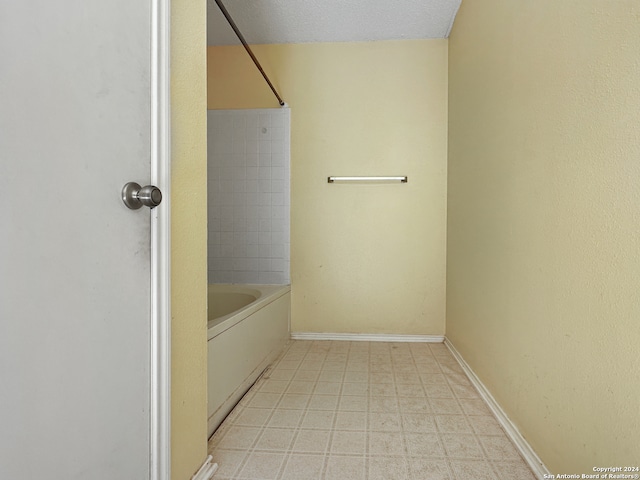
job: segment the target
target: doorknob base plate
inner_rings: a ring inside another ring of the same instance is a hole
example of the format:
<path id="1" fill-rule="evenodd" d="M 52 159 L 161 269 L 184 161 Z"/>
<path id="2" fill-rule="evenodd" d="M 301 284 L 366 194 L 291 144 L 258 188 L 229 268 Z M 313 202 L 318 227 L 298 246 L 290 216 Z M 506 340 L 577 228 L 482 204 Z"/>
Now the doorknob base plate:
<path id="1" fill-rule="evenodd" d="M 122 199 L 125 205 L 130 209 L 136 210 L 142 207 L 143 204 L 138 197 L 138 193 L 142 187 L 138 183 L 134 182 L 129 182 L 124 185 L 122 192 Z"/>

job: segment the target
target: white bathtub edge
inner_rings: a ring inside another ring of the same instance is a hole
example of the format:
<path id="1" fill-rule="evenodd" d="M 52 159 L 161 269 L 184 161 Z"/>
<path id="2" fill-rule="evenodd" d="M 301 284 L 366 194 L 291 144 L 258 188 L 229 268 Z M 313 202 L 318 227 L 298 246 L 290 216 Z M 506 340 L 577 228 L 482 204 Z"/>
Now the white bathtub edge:
<path id="1" fill-rule="evenodd" d="M 259 290 L 261 294 L 259 298 L 244 308 L 226 315 L 214 325 L 209 327 L 210 321 L 207 322 L 207 341 L 211 340 L 245 319 L 257 311 L 280 298 L 291 291 L 290 285 L 251 285 L 239 285 L 240 289 L 246 287 L 252 289 Z M 233 284 L 222 284 L 226 286 Z"/>

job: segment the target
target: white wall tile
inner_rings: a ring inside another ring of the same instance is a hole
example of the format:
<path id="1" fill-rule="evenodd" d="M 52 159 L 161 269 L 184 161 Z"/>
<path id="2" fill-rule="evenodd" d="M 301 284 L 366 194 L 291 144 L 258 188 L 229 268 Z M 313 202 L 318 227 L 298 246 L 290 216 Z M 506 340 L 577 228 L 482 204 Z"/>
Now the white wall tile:
<path id="1" fill-rule="evenodd" d="M 251 159 L 253 160 L 255 154 L 255 161 L 257 161 L 258 147 L 258 140 L 256 139 L 252 139 L 250 140 L 246 140 L 245 143 L 245 150 L 246 154 L 250 154 L 252 157 Z M 248 162 L 249 158 L 247 158 Z"/>
<path id="2" fill-rule="evenodd" d="M 281 245 L 275 244 L 271 244 L 271 258 L 284 258 L 284 245 L 280 244 Z M 273 266 L 272 269 L 273 271 Z"/>
<path id="3" fill-rule="evenodd" d="M 272 167 L 268 167 L 264 166 L 261 165 L 258 170 L 258 180 L 263 179 L 268 180 L 272 178 Z"/>
<path id="4" fill-rule="evenodd" d="M 284 193 L 272 193 L 271 196 L 271 205 L 274 206 L 284 206 L 285 202 Z"/>
<path id="5" fill-rule="evenodd" d="M 259 220 L 257 217 L 253 218 L 254 217 L 248 217 L 247 220 L 247 226 L 248 232 L 252 232 L 257 234 L 259 230 Z M 256 244 L 257 244 L 257 239 L 256 242 L 252 242 Z"/>
<path id="6" fill-rule="evenodd" d="M 272 190 L 272 181 L 269 179 L 259 179 L 258 182 L 258 191 L 264 193 L 273 191 Z"/>
<path id="7" fill-rule="evenodd" d="M 246 144 L 245 139 L 244 137 L 240 138 L 233 138 L 232 143 L 232 153 L 235 154 L 244 154 L 245 152 L 245 148 Z"/>
<path id="8" fill-rule="evenodd" d="M 251 257 L 248 266 L 248 270 L 252 272 L 259 272 L 260 270 L 260 263 L 258 258 L 255 258 Z"/>
<path id="9" fill-rule="evenodd" d="M 232 271 L 233 267 L 233 259 L 231 258 L 220 258 L 219 260 L 218 258 L 219 264 L 219 269 L 221 270 Z"/>
<path id="10" fill-rule="evenodd" d="M 271 140 L 271 128 L 269 127 L 262 127 L 264 128 L 259 128 L 258 133 L 258 138 L 261 140 Z"/>
<path id="11" fill-rule="evenodd" d="M 259 139 L 258 142 L 258 153 L 262 158 L 261 154 L 271 154 L 272 150 L 272 142 L 269 140 L 265 140 Z M 267 158 L 266 155 L 264 155 L 264 158 Z"/>
<path id="12" fill-rule="evenodd" d="M 249 144 L 249 142 L 254 142 L 256 151 L 257 153 L 257 141 L 259 137 L 257 127 L 247 127 L 244 132 L 245 138 L 247 142 L 247 147 Z M 247 153 L 249 153 L 248 150 Z"/>
<path id="13" fill-rule="evenodd" d="M 234 205 L 243 205 L 247 204 L 248 199 L 246 191 L 245 182 L 240 182 L 236 181 L 234 184 L 234 189 L 232 194 L 230 195 L 232 199 Z"/>
<path id="14" fill-rule="evenodd" d="M 284 244 L 272 244 L 271 247 L 271 257 L 274 258 L 284 259 Z M 280 269 L 276 269 L 272 267 L 272 270 L 282 270 Z"/>
<path id="15" fill-rule="evenodd" d="M 287 209 L 283 206 L 272 206 L 271 209 L 272 214 L 272 218 L 276 219 L 285 220 L 285 219 L 287 215 Z"/>
<path id="16" fill-rule="evenodd" d="M 266 113 L 259 113 L 258 116 L 258 128 L 262 129 L 263 128 L 269 128 L 271 125 L 271 120 L 272 116 L 270 113 L 264 112 Z"/>
<path id="17" fill-rule="evenodd" d="M 234 116 L 232 123 L 233 125 L 233 136 L 238 135 L 244 137 L 246 125 L 246 117 L 243 115 Z"/>
<path id="18" fill-rule="evenodd" d="M 209 281 L 220 283 L 289 283 L 289 205 L 290 111 L 286 109 L 265 109 L 261 110 L 245 110 L 209 111 L 208 120 L 208 201 L 209 220 L 208 227 Z"/>
<path id="19" fill-rule="evenodd" d="M 258 167 L 256 166 L 247 166 L 246 169 L 246 180 L 257 180 L 258 178 Z"/>
<path id="20" fill-rule="evenodd" d="M 247 215 L 248 208 L 246 205 L 242 204 L 234 204 L 232 209 L 233 215 L 234 217 L 239 216 L 244 216 L 246 219 Z"/>
<path id="21" fill-rule="evenodd" d="M 288 122 L 289 116 L 288 112 L 284 113 L 286 111 L 282 110 L 283 114 L 276 113 L 281 111 L 277 110 L 271 117 L 271 124 L 272 129 L 277 128 L 284 129 Z"/>
<path id="22" fill-rule="evenodd" d="M 285 138 L 285 132 L 284 128 L 279 128 L 271 126 L 273 127 L 269 130 L 271 135 L 270 137 L 272 141 L 283 141 Z"/>
<path id="23" fill-rule="evenodd" d="M 277 193 L 284 193 L 285 191 L 285 181 L 281 179 L 275 179 L 271 181 L 271 191 Z"/>
<path id="24" fill-rule="evenodd" d="M 259 164 L 259 159 L 257 151 L 257 143 L 256 145 L 256 152 L 252 154 L 252 153 L 247 152 L 245 156 L 246 160 L 245 162 L 246 166 L 258 166 Z"/>
<path id="25" fill-rule="evenodd" d="M 239 272 L 233 271 L 235 272 L 231 272 L 230 279 L 231 280 L 226 280 L 225 283 L 235 283 L 239 284 L 248 283 L 245 279 L 246 274 L 244 273 L 246 272 Z"/>
<path id="26" fill-rule="evenodd" d="M 224 219 L 220 219 L 220 232 L 227 233 L 225 232 L 233 233 L 233 218 L 222 218 Z"/>
<path id="27" fill-rule="evenodd" d="M 261 272 L 266 272 L 270 271 L 271 263 L 270 259 L 266 258 L 260 258 L 259 261 L 259 267 Z"/>
<path id="28" fill-rule="evenodd" d="M 278 272 L 282 272 L 284 269 L 284 260 L 281 258 L 275 258 L 271 259 L 271 271 Z"/>
<path id="29" fill-rule="evenodd" d="M 285 226 L 282 222 L 277 219 L 272 219 L 271 222 L 271 231 L 274 232 L 285 232 Z"/>
<path id="30" fill-rule="evenodd" d="M 257 133 L 258 127 L 258 113 L 255 111 L 247 111 L 246 120 L 246 127 L 247 131 L 256 131 Z"/>
<path id="31" fill-rule="evenodd" d="M 247 179 L 246 182 L 246 191 L 249 192 L 258 192 L 258 182 L 257 178 L 253 180 Z M 256 174 L 257 176 L 257 172 L 256 170 Z"/>
<path id="32" fill-rule="evenodd" d="M 278 179 L 284 180 L 285 176 L 285 171 L 284 167 L 280 167 L 272 166 L 270 170 L 271 170 L 271 178 L 275 180 Z"/>
<path id="33" fill-rule="evenodd" d="M 247 242 L 246 240 L 247 245 L 256 245 L 256 247 L 259 243 L 259 234 L 257 231 L 253 230 L 249 230 L 248 232 L 247 230 L 246 236 Z"/>
<path id="34" fill-rule="evenodd" d="M 233 256 L 232 261 L 235 262 L 238 260 L 246 260 L 247 258 L 247 245 L 243 244 L 237 244 L 233 245 Z M 236 268 L 233 269 L 236 270 Z"/>
<path id="35" fill-rule="evenodd" d="M 247 226 L 247 222 L 245 218 L 236 217 L 235 219 L 234 217 L 233 225 L 234 233 L 242 233 L 246 238 L 246 233 L 248 229 Z"/>
<path id="36" fill-rule="evenodd" d="M 286 162 L 286 156 L 283 154 L 272 154 L 271 157 L 271 165 L 274 166 L 285 166 Z"/>
<path id="37" fill-rule="evenodd" d="M 257 194 L 258 198 L 258 205 L 273 205 L 272 198 L 272 194 L 270 193 L 264 193 L 260 192 L 262 193 Z"/>
<path id="38" fill-rule="evenodd" d="M 258 244 L 249 244 L 248 242 L 247 247 L 247 257 L 253 259 L 257 259 L 259 256 Z M 256 270 L 259 270 L 259 266 L 256 262 Z"/>
<path id="39" fill-rule="evenodd" d="M 233 232 L 223 231 L 221 233 L 221 245 L 229 245 L 229 246 L 233 245 Z"/>
<path id="40" fill-rule="evenodd" d="M 262 207 L 258 209 L 259 215 L 259 232 L 270 232 L 272 223 L 268 218 L 270 215 L 270 208 L 266 207 Z"/>
<path id="41" fill-rule="evenodd" d="M 271 245 L 271 232 L 265 232 L 261 231 L 260 233 L 259 231 L 259 244 L 266 245 Z"/>
<path id="42" fill-rule="evenodd" d="M 285 146 L 283 140 L 278 140 L 280 141 L 271 141 L 270 144 L 271 147 L 270 152 L 273 154 L 280 154 L 285 153 Z"/>
<path id="43" fill-rule="evenodd" d="M 258 165 L 263 167 L 267 167 L 271 166 L 272 162 L 271 154 L 272 153 L 263 151 L 259 151 L 258 156 Z M 271 143 L 269 142 L 265 142 L 269 144 Z"/>
<path id="44" fill-rule="evenodd" d="M 249 270 L 248 265 L 249 267 L 249 259 L 245 257 L 241 258 L 234 258 L 233 261 L 233 270 L 236 271 L 247 271 Z"/>
<path id="45" fill-rule="evenodd" d="M 259 194 L 252 191 L 247 190 L 244 194 L 246 198 L 247 204 L 249 206 L 257 206 L 259 203 L 258 198 L 259 200 Z"/>
<path id="46" fill-rule="evenodd" d="M 210 246 L 211 250 L 211 256 L 214 258 L 221 258 L 221 245 L 217 244 L 215 245 Z"/>
<path id="47" fill-rule="evenodd" d="M 220 245 L 220 238 L 221 234 L 219 230 L 215 231 L 209 232 L 208 239 L 208 244 L 213 245 Z"/>
<path id="48" fill-rule="evenodd" d="M 231 175 L 227 176 L 229 177 L 223 177 L 220 182 L 219 185 L 219 191 L 226 194 L 232 192 L 233 190 L 231 182 Z"/>
<path id="49" fill-rule="evenodd" d="M 232 180 L 245 180 L 246 178 L 246 167 L 243 165 L 239 166 L 236 166 L 232 167 Z"/>
<path id="50" fill-rule="evenodd" d="M 235 257 L 241 256 L 245 256 L 247 254 L 245 253 L 238 253 L 238 252 L 235 247 L 239 247 L 245 245 L 246 245 L 246 236 L 247 232 L 234 231 L 233 234 L 234 256 Z"/>
<path id="51" fill-rule="evenodd" d="M 227 205 L 217 206 L 216 208 L 219 213 L 219 218 L 233 218 L 233 206 L 234 205 L 231 204 Z M 226 197 L 230 202 L 230 197 Z"/>

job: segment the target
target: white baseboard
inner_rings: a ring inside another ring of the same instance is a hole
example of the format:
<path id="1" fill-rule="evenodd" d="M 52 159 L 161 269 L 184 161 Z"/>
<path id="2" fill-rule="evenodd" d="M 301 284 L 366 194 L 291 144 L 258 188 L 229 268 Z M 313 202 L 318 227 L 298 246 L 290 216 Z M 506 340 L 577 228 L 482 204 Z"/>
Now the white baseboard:
<path id="1" fill-rule="evenodd" d="M 200 468 L 194 475 L 191 480 L 210 480 L 218 469 L 218 464 L 213 462 L 213 458 L 210 454 Z"/>
<path id="2" fill-rule="evenodd" d="M 550 475 L 549 471 L 538 456 L 513 423 L 508 417 L 502 408 L 452 344 L 446 337 L 444 343 L 449 349 L 484 400 L 508 436 L 513 442 L 521 454 L 536 476 L 540 478 L 549 478 L 544 475 Z"/>
<path id="3" fill-rule="evenodd" d="M 445 337 L 433 335 L 405 335 L 383 334 L 369 334 L 347 333 L 326 333 L 304 332 L 291 332 L 291 339 L 296 340 L 326 340 L 349 341 L 365 341 L 388 342 L 415 342 L 442 343 Z"/>

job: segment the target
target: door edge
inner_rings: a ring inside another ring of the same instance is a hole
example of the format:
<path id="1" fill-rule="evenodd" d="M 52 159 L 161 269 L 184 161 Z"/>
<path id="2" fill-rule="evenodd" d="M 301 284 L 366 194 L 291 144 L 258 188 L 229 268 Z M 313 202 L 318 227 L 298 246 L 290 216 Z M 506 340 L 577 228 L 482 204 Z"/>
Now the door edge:
<path id="1" fill-rule="evenodd" d="M 159 187 L 163 193 L 163 201 L 159 206 L 151 210 L 151 317 L 150 408 L 150 480 L 170 480 L 171 472 L 171 411 L 170 407 L 171 389 L 171 323 L 170 218 L 171 180 L 170 147 L 170 0 L 151 0 L 151 182 Z"/>

